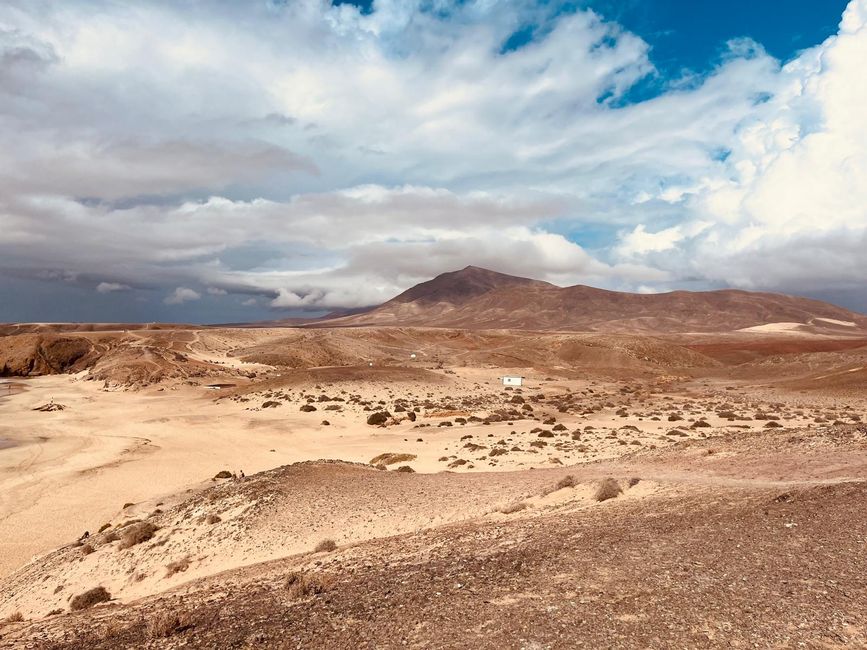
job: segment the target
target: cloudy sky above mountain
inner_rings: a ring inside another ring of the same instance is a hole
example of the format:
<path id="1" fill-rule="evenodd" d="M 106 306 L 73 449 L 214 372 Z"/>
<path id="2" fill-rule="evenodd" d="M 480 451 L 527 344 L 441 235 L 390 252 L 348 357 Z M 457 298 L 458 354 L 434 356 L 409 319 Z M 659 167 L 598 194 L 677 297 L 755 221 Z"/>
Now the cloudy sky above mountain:
<path id="1" fill-rule="evenodd" d="M 0 6 L 0 320 L 176 320 L 202 322 L 251 320 L 379 303 L 432 275 L 471 264 L 554 282 L 645 292 L 730 287 L 781 291 L 823 297 L 867 312 L 867 123 L 867 0 L 774 3 L 667 0 L 573 2 L 397 0 L 333 4 L 327 0 L 151 2 L 5 0 Z"/>

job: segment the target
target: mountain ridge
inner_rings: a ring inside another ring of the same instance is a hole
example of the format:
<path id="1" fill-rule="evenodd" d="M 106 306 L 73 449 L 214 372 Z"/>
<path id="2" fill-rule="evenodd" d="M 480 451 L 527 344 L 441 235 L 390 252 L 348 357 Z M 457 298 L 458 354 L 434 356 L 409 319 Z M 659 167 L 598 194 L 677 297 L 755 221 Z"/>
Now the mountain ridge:
<path id="1" fill-rule="evenodd" d="M 471 329 L 509 329 L 624 332 L 645 333 L 721 332 L 761 328 L 782 333 L 862 334 L 867 328 L 867 316 L 821 301 L 784 294 L 730 289 L 695 292 L 680 290 L 655 294 L 621 292 L 581 285 L 559 287 L 547 282 L 514 276 L 469 265 L 461 270 L 444 273 L 410 288 L 386 302 L 362 313 L 319 321 L 311 326 L 423 326 Z"/>

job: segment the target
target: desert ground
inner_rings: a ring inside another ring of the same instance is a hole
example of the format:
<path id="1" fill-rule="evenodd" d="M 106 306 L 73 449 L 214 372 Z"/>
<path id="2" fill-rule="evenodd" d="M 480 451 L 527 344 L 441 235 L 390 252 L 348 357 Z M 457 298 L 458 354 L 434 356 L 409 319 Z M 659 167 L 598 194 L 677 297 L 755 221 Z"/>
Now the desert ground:
<path id="1" fill-rule="evenodd" d="M 0 340 L 0 648 L 420 647 L 547 648 L 574 647 L 867 647 L 867 517 L 867 336 L 861 331 L 817 331 L 781 326 L 720 333 L 650 335 L 375 326 L 346 328 L 42 327 L 7 329 Z M 502 375 L 524 376 L 522 387 L 503 387 Z"/>

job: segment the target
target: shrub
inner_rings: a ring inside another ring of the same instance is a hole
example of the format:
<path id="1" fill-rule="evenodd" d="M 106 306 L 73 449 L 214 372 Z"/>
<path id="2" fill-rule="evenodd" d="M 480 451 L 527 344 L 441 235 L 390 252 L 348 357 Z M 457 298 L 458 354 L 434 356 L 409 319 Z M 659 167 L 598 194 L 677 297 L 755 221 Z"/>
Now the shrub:
<path id="1" fill-rule="evenodd" d="M 71 611 L 77 611 L 89 608 L 99 603 L 110 601 L 111 596 L 105 588 L 100 586 L 89 590 L 72 598 L 70 605 Z"/>
<path id="2" fill-rule="evenodd" d="M 517 502 L 503 506 L 498 507 L 496 511 L 503 514 L 512 514 L 526 509 L 530 506 L 528 503 L 521 501 L 522 502 Z"/>
<path id="3" fill-rule="evenodd" d="M 190 629 L 194 626 L 190 615 L 184 612 L 162 612 L 149 620 L 146 628 L 147 636 L 152 639 L 166 638 L 174 634 Z"/>
<path id="4" fill-rule="evenodd" d="M 597 502 L 601 502 L 610 499 L 615 498 L 621 494 L 622 490 L 618 482 L 614 479 L 609 477 L 602 480 L 596 492 L 594 497 Z"/>
<path id="5" fill-rule="evenodd" d="M 287 577 L 285 587 L 289 593 L 290 598 L 296 598 L 315 595 L 323 593 L 331 587 L 331 580 L 326 577 L 305 574 L 298 572 L 292 572 Z"/>
<path id="6" fill-rule="evenodd" d="M 190 564 L 190 560 L 188 556 L 186 556 L 179 560 L 169 563 L 166 567 L 167 571 L 165 577 L 167 578 L 172 576 L 180 572 L 185 572 L 189 568 Z"/>
<path id="7" fill-rule="evenodd" d="M 553 486 L 546 488 L 542 491 L 541 496 L 547 496 L 547 495 L 562 489 L 573 487 L 577 486 L 577 481 L 573 475 L 567 475 L 561 479 Z"/>
<path id="8" fill-rule="evenodd" d="M 330 539 L 326 539 L 319 542 L 314 549 L 314 552 L 330 552 L 335 550 L 339 547 L 334 540 Z"/>
<path id="9" fill-rule="evenodd" d="M 157 526 L 149 522 L 140 522 L 126 527 L 121 536 L 121 541 L 119 545 L 119 549 L 126 549 L 136 545 L 147 541 L 151 539 L 158 528 Z"/>
<path id="10" fill-rule="evenodd" d="M 405 453 L 383 453 L 371 459 L 370 464 L 375 465 L 381 464 L 386 465 L 395 464 L 401 462 L 406 462 L 415 460 L 417 456 L 413 454 Z"/>
<path id="11" fill-rule="evenodd" d="M 103 533 L 102 540 L 105 544 L 113 542 L 119 539 L 118 533 L 114 530 L 110 530 Z"/>
<path id="12" fill-rule="evenodd" d="M 368 417 L 367 422 L 368 425 L 383 425 L 391 418 L 391 414 L 387 411 L 378 411 L 373 413 Z"/>

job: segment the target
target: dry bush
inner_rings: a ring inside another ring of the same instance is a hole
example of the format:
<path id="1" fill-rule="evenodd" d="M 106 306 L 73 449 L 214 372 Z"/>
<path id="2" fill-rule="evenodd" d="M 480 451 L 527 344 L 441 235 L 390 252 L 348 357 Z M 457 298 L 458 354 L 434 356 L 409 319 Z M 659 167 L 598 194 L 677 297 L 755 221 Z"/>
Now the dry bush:
<path id="1" fill-rule="evenodd" d="M 314 552 L 330 552 L 335 550 L 339 547 L 334 540 L 330 539 L 326 539 L 319 542 L 314 549 Z"/>
<path id="2" fill-rule="evenodd" d="M 564 477 L 553 486 L 546 488 L 542 491 L 541 496 L 547 496 L 547 495 L 562 489 L 574 487 L 578 484 L 574 476 L 570 474 Z"/>
<path id="3" fill-rule="evenodd" d="M 152 639 L 157 639 L 166 638 L 178 633 L 194 627 L 191 615 L 185 612 L 163 612 L 156 615 L 149 620 L 146 627 L 147 636 Z"/>
<path id="4" fill-rule="evenodd" d="M 70 605 L 71 611 L 77 611 L 89 608 L 99 603 L 106 602 L 111 599 L 110 593 L 103 587 L 100 586 L 89 590 L 72 598 Z"/>
<path id="5" fill-rule="evenodd" d="M 615 479 L 609 477 L 602 480 L 594 496 L 596 501 L 600 502 L 617 497 L 622 493 L 622 489 L 619 484 Z"/>
<path id="6" fill-rule="evenodd" d="M 145 542 L 151 539 L 158 528 L 157 526 L 149 522 L 140 522 L 132 525 L 125 528 L 121 536 L 121 541 L 119 545 L 119 549 L 127 549 L 138 544 Z"/>
<path id="7" fill-rule="evenodd" d="M 310 596 L 320 594 L 330 589 L 332 585 L 332 581 L 330 577 L 322 575 L 311 575 L 298 572 L 292 572 L 287 577 L 285 587 L 289 593 L 290 598 L 297 598 Z"/>
<path id="8" fill-rule="evenodd" d="M 401 462 L 407 462 L 415 460 L 417 456 L 413 454 L 405 453 L 383 453 L 371 459 L 370 464 L 373 465 L 380 465 L 378 464 L 389 465 Z"/>
<path id="9" fill-rule="evenodd" d="M 530 506 L 528 503 L 522 501 L 503 506 L 497 508 L 496 511 L 503 514 L 512 514 L 526 509 Z"/>
<path id="10" fill-rule="evenodd" d="M 391 418 L 391 414 L 387 411 L 378 411 L 370 415 L 367 420 L 367 425 L 383 425 Z"/>
<path id="11" fill-rule="evenodd" d="M 97 631 L 96 638 L 101 641 L 108 641 L 116 638 L 128 630 L 128 627 L 119 621 L 112 621 L 110 620 Z"/>
<path id="12" fill-rule="evenodd" d="M 186 556 L 181 559 L 170 563 L 166 567 L 167 571 L 165 577 L 168 578 L 180 572 L 185 572 L 189 567 L 191 562 L 189 556 Z"/>

